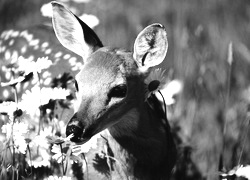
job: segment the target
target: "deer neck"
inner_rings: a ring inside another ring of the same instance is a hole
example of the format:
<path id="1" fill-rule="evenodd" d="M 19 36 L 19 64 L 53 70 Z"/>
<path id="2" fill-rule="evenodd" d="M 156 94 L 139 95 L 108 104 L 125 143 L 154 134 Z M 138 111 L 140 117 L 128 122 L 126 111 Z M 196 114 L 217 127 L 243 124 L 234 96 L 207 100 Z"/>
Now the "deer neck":
<path id="1" fill-rule="evenodd" d="M 163 110 L 161 109 L 160 104 L 156 98 L 157 97 L 152 97 L 149 102 L 143 100 L 139 102 L 131 109 L 124 115 L 120 118 L 119 122 L 108 129 L 111 135 L 114 139 L 120 146 L 120 152 L 126 152 L 128 156 L 132 157 L 136 159 L 137 163 L 144 163 L 151 164 L 150 166 L 158 164 L 165 155 L 166 151 L 166 140 L 167 134 L 163 121 L 165 122 Z"/>

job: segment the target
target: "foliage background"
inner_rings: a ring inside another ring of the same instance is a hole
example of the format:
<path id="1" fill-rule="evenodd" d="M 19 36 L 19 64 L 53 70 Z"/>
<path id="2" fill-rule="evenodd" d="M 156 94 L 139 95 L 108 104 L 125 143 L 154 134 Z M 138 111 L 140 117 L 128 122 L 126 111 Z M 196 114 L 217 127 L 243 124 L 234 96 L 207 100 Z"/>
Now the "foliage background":
<path id="1" fill-rule="evenodd" d="M 184 84 L 184 89 L 176 98 L 176 103 L 169 108 L 169 118 L 179 146 L 180 156 L 173 179 L 218 179 L 218 172 L 223 169 L 227 171 L 240 164 L 250 164 L 250 159 L 249 150 L 250 150 L 248 126 L 250 117 L 248 113 L 250 97 L 249 85 L 250 81 L 249 65 L 250 59 L 250 22 L 250 2 L 246 0 L 156 0 L 93 0 L 86 3 L 80 3 L 73 1 L 64 1 L 70 9 L 76 9 L 77 14 L 87 13 L 96 15 L 99 19 L 100 23 L 95 30 L 105 45 L 120 47 L 132 50 L 134 40 L 141 29 L 152 23 L 159 22 L 167 28 L 169 43 L 169 50 L 165 62 L 161 65 L 169 71 L 173 72 L 172 78 L 181 80 Z M 30 28 L 42 24 L 49 24 L 51 19 L 41 16 L 40 7 L 50 1 L 44 0 L 0 0 L 0 30 L 11 28 Z M 232 53 L 232 60 L 230 60 L 230 53 Z M 230 50 L 230 42 L 233 50 Z M 243 141 L 245 136 L 247 140 Z"/>

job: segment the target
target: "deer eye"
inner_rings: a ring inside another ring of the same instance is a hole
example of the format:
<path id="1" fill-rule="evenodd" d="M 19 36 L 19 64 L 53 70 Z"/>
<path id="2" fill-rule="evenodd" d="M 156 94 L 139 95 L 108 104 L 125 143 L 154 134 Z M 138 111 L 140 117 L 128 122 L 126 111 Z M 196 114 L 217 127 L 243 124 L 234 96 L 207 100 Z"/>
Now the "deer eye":
<path id="1" fill-rule="evenodd" d="M 116 86 L 111 89 L 108 95 L 108 97 L 109 99 L 114 98 L 123 98 L 125 97 L 127 92 L 127 88 L 126 84 L 123 84 Z"/>

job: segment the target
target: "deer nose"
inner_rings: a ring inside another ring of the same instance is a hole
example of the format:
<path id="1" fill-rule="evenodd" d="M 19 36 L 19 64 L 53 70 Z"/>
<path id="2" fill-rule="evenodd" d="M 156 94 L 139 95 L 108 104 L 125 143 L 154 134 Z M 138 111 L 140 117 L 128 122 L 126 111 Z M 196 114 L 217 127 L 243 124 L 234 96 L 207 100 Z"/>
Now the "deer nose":
<path id="1" fill-rule="evenodd" d="M 82 136 L 84 131 L 84 127 L 80 121 L 79 121 L 77 117 L 77 113 L 76 112 L 69 122 L 66 128 L 66 136 L 68 136 L 72 134 L 73 134 L 73 136 L 70 140 L 74 142 L 79 143 L 83 141 L 83 140 Z"/>

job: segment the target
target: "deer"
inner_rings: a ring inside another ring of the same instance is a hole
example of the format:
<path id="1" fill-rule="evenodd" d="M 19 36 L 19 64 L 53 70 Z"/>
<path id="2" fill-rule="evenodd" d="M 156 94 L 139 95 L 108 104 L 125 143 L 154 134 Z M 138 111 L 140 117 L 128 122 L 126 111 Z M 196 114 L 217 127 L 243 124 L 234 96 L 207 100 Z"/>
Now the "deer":
<path id="1" fill-rule="evenodd" d="M 75 110 L 74 114 L 67 124 L 66 131 L 66 136 L 73 135 L 71 141 L 75 143 L 84 145 L 89 139 L 98 133 L 105 131 L 104 136 L 108 143 L 114 157 L 117 161 L 112 166 L 116 166 L 118 179 L 134 179 L 138 180 L 165 179 L 169 179 L 176 157 L 176 149 L 170 127 L 161 104 L 154 94 L 145 101 L 145 85 L 144 81 L 153 67 L 159 65 L 164 59 L 166 55 L 168 46 L 167 35 L 166 31 L 163 25 L 156 23 L 148 26 L 140 32 L 136 38 L 132 52 L 119 48 L 108 47 L 103 45 L 97 34 L 68 9 L 61 4 L 56 2 L 51 2 L 53 11 L 52 22 L 55 34 L 59 41 L 64 47 L 82 57 L 84 63 L 79 73 L 75 76 L 76 100 Z M 121 167 L 118 162 L 126 166 Z"/>

